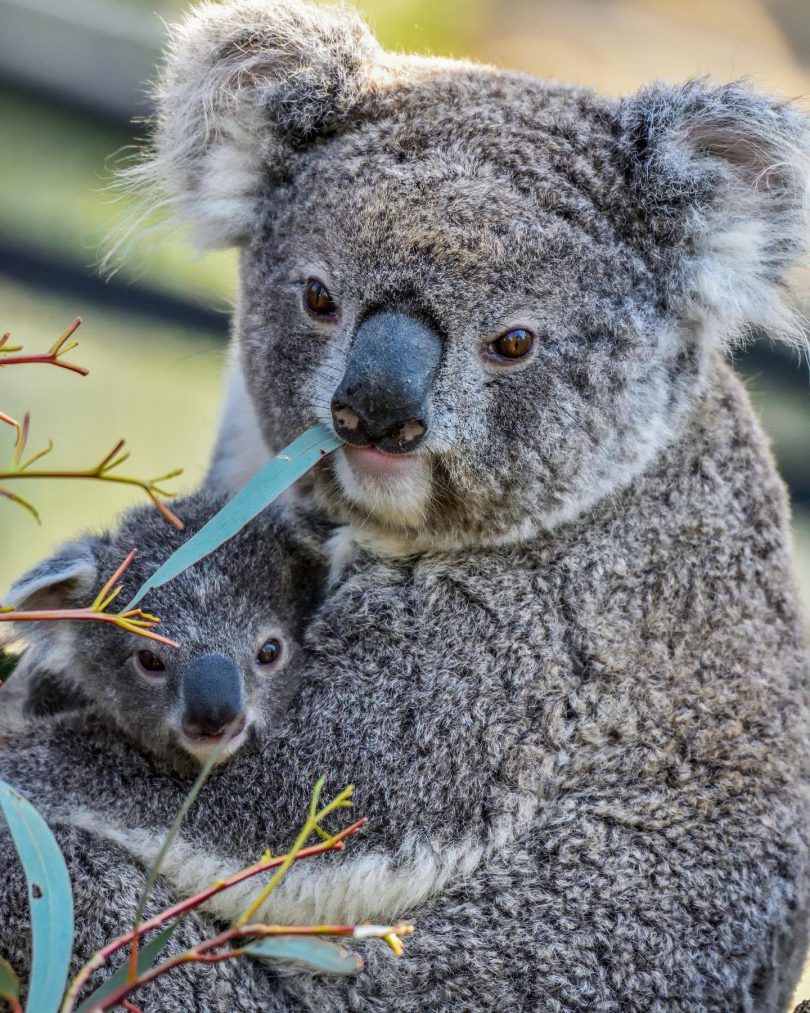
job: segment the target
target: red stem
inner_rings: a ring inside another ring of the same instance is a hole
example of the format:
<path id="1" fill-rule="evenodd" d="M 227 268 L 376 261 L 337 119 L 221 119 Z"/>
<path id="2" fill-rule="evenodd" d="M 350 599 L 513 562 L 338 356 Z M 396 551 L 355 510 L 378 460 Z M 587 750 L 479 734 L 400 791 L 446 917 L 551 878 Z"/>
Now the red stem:
<path id="1" fill-rule="evenodd" d="M 0 612 L 0 622 L 55 621 L 95 621 L 119 625 L 120 616 L 115 613 L 98 612 L 88 608 L 64 609 L 24 611 Z M 172 647 L 179 647 L 179 643 L 152 631 L 151 627 L 146 627 L 138 630 L 125 630 L 136 635 L 160 642 Z"/>
<path id="2" fill-rule="evenodd" d="M 315 926 L 271 926 L 259 924 L 233 927 L 147 970 L 134 981 L 125 983 L 114 992 L 109 994 L 97 1007 L 91 1007 L 92 1013 L 110 1010 L 120 1003 L 127 995 L 183 963 L 213 963 L 241 956 L 244 951 L 237 948 L 216 954 L 208 952 L 228 945 L 233 940 L 238 939 L 284 935 L 304 936 L 308 935 L 353 936 L 357 927 L 353 925 Z"/>
<path id="3" fill-rule="evenodd" d="M 87 376 L 90 371 L 86 368 L 70 363 L 62 361 L 55 355 L 50 353 L 42 353 L 44 354 L 12 356 L 0 356 L 0 368 L 11 365 L 32 364 L 50 364 L 76 373 L 83 376 Z"/>
<path id="4" fill-rule="evenodd" d="M 109 594 L 116 583 L 131 564 L 137 553 L 138 549 L 133 547 L 122 562 L 105 584 L 97 596 L 95 601 L 103 601 Z"/>
<path id="5" fill-rule="evenodd" d="M 92 973 L 104 965 L 112 955 L 134 940 L 160 927 L 172 919 L 183 915 L 201 905 L 214 896 L 256 875 L 282 864 L 286 860 L 287 854 L 274 858 L 263 860 L 216 883 L 194 896 L 176 904 L 137 926 L 137 928 L 113 940 L 95 954 L 91 961 L 82 969 L 71 987 L 76 996 Z M 335 835 L 331 841 L 305 848 L 297 853 L 295 861 L 331 851 L 344 849 L 344 839 L 357 833 L 368 820 L 362 817 Z M 66 1009 L 73 1010 L 73 1002 Z"/>

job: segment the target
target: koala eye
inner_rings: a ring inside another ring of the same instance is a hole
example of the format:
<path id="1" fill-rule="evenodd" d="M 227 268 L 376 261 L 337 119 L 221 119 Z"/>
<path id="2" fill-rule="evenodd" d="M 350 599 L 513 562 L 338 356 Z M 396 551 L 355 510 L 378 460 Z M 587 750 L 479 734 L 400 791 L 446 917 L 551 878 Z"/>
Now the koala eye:
<path id="1" fill-rule="evenodd" d="M 138 665 L 145 671 L 153 674 L 165 671 L 165 665 L 159 656 L 153 652 L 148 650 L 141 650 L 136 654 Z"/>
<path id="2" fill-rule="evenodd" d="M 336 304 L 323 282 L 315 278 L 309 278 L 306 283 L 305 299 L 306 307 L 311 314 L 321 318 L 334 316 L 338 310 Z"/>
<path id="3" fill-rule="evenodd" d="M 530 352 L 534 343 L 534 335 L 528 330 L 521 328 L 516 328 L 502 335 L 489 345 L 489 350 L 494 357 L 513 360 L 522 358 Z"/>
<path id="4" fill-rule="evenodd" d="M 272 638 L 264 642 L 257 654 L 256 659 L 259 665 L 264 666 L 270 665 L 277 661 L 281 654 L 282 647 L 281 643 L 278 639 Z"/>

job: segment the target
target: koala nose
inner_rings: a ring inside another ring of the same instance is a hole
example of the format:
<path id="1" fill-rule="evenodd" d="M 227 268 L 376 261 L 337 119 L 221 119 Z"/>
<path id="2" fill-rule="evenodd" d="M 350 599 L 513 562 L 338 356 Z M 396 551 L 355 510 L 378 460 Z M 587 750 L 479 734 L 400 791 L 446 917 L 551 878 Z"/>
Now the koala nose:
<path id="1" fill-rule="evenodd" d="M 369 317 L 358 329 L 349 353 L 343 378 L 332 399 L 332 417 L 337 434 L 348 443 L 358 446 L 376 445 L 379 449 L 392 453 L 405 453 L 416 448 L 429 430 L 429 398 L 442 353 L 442 340 L 428 325 L 406 313 L 382 312 Z"/>
<path id="2" fill-rule="evenodd" d="M 218 653 L 211 653 L 196 659 L 181 674 L 181 690 L 183 705 L 182 727 L 185 734 L 192 738 L 217 738 L 228 732 L 237 732 L 244 723 L 244 695 L 241 671 L 232 660 Z"/>

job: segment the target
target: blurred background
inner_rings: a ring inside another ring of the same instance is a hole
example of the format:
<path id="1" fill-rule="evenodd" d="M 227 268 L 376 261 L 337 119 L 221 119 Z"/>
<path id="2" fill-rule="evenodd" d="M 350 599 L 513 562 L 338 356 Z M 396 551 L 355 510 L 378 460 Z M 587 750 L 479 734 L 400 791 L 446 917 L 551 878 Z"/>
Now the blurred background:
<path id="1" fill-rule="evenodd" d="M 147 112 L 144 84 L 153 71 L 169 21 L 187 5 L 177 0 L 0 0 L 0 327 L 29 352 L 44 351 L 77 314 L 85 318 L 72 359 L 90 368 L 86 378 L 39 364 L 9 368 L 0 373 L 0 408 L 17 418 L 31 410 L 31 451 L 55 440 L 48 467 L 89 467 L 101 459 L 119 437 L 126 436 L 132 455 L 126 470 L 145 478 L 182 464 L 187 469 L 177 488 L 194 485 L 203 473 L 216 427 L 229 307 L 234 296 L 235 266 L 231 253 L 198 258 L 180 235 L 172 239 L 138 234 L 115 277 L 104 281 L 96 270 L 102 241 L 127 208 L 109 194 L 111 157 L 137 142 L 144 129 L 131 122 Z M 359 4 L 386 47 L 475 58 L 621 94 L 656 78 L 676 80 L 708 72 L 720 81 L 748 74 L 761 87 L 789 97 L 810 92 L 810 8 L 805 0 L 361 0 Z M 772 438 L 795 504 L 797 550 L 810 596 L 810 381 L 806 365 L 762 341 L 738 359 Z M 12 486 L 35 502 L 42 516 L 41 528 L 16 504 L 0 499 L 0 591 L 53 545 L 80 529 L 104 523 L 143 494 L 125 486 L 34 480 Z M 12 452 L 13 430 L 0 426 L 0 470 Z"/>

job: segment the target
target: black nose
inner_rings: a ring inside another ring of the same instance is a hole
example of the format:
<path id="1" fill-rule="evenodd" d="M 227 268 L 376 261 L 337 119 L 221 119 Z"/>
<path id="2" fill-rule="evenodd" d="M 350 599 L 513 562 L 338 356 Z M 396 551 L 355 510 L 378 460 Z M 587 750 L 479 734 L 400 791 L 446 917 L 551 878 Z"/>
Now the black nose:
<path id="1" fill-rule="evenodd" d="M 332 399 L 332 417 L 337 434 L 348 443 L 358 446 L 374 444 L 383 451 L 404 453 L 416 448 L 429 430 L 429 402 L 432 385 L 441 358 L 442 346 L 440 337 L 422 321 L 403 313 L 382 312 L 369 317 L 358 329 L 349 353 L 343 378 Z"/>
<path id="2" fill-rule="evenodd" d="M 236 730 L 240 722 L 244 722 L 244 695 L 241 671 L 232 660 L 218 653 L 211 653 L 196 659 L 182 672 L 181 685 L 183 708 L 182 726 L 185 733 L 193 738 L 218 737 L 229 731 Z"/>

